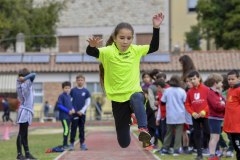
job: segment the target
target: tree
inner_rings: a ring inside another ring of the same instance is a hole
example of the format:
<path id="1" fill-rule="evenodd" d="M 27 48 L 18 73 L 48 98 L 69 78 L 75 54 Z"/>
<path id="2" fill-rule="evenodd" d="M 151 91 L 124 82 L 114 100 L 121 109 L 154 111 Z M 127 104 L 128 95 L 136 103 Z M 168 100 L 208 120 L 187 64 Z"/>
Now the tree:
<path id="1" fill-rule="evenodd" d="M 192 48 L 194 50 L 200 50 L 200 38 L 201 40 L 200 34 L 200 30 L 199 26 L 195 25 L 196 26 L 191 26 L 191 30 L 190 31 L 185 33 L 186 41 L 190 48 Z"/>
<path id="2" fill-rule="evenodd" d="M 239 29 L 240 23 L 240 1 L 238 0 L 199 0 L 197 6 L 197 8 L 198 20 L 202 36 L 205 40 L 206 39 L 208 43 L 210 40 L 214 40 L 216 45 L 217 49 L 221 48 L 228 49 L 240 49 L 240 27 Z"/>
<path id="3" fill-rule="evenodd" d="M 0 8 L 1 12 L 0 17 L 1 23 L 0 28 L 0 32 L 1 44 L 5 49 L 12 45 L 15 49 L 16 35 L 21 32 L 21 33 L 25 34 L 26 40 L 26 51 L 39 51 L 41 47 L 45 48 L 50 47 L 55 47 L 56 43 L 55 33 L 56 25 L 59 19 L 59 13 L 64 6 L 64 3 L 57 2 L 53 1 L 47 1 L 40 5 L 34 4 L 33 0 L 0 0 Z"/>

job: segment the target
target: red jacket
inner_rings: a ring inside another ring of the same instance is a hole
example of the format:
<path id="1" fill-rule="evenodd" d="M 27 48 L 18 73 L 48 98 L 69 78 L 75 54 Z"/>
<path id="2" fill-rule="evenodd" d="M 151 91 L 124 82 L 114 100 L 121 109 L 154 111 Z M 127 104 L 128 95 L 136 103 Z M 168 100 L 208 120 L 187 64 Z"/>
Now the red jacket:
<path id="1" fill-rule="evenodd" d="M 207 100 L 209 108 L 209 116 L 211 117 L 215 117 L 222 118 L 223 120 L 225 109 L 225 105 L 222 105 L 221 102 L 222 101 L 226 102 L 225 101 L 224 97 L 219 93 L 215 91 L 210 88 L 209 92 L 208 93 Z"/>
<path id="2" fill-rule="evenodd" d="M 161 100 L 162 94 L 161 92 L 156 93 L 158 94 L 158 102 L 160 109 L 160 111 L 161 119 L 165 119 L 166 117 L 166 105 L 161 104 Z"/>
<path id="3" fill-rule="evenodd" d="M 205 119 L 206 118 L 208 117 L 208 108 L 207 97 L 209 90 L 209 88 L 204 85 L 201 82 L 198 87 L 192 87 L 192 88 L 188 90 L 187 94 L 187 98 L 185 104 L 186 110 L 192 115 L 193 112 L 200 113 L 201 111 L 205 111 L 206 113 Z"/>
<path id="4" fill-rule="evenodd" d="M 228 90 L 226 102 L 225 112 L 224 121 L 223 130 L 228 133 L 240 133 L 240 84 L 237 85 L 237 86 L 233 88 L 229 88 Z"/>
<path id="5" fill-rule="evenodd" d="M 166 105 L 164 104 L 165 105 L 161 104 L 161 98 L 163 94 L 161 92 L 157 92 L 158 98 L 158 102 L 160 109 L 160 111 L 161 119 L 165 119 L 166 117 Z M 171 87 L 167 84 L 166 84 L 165 89 Z"/>

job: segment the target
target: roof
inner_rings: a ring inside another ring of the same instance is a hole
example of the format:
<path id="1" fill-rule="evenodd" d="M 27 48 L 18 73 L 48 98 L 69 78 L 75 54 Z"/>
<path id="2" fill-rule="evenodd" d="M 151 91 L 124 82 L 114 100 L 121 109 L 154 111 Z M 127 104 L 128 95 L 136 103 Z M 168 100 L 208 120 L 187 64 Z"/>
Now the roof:
<path id="1" fill-rule="evenodd" d="M 240 69 L 240 51 L 197 51 L 193 52 L 184 53 L 176 54 L 170 54 L 170 62 L 141 62 L 141 70 L 145 70 L 159 69 L 162 71 L 169 71 L 167 72 L 176 71 L 181 71 L 181 67 L 179 61 L 179 57 L 183 55 L 189 55 L 192 59 L 196 67 L 200 71 L 228 71 L 232 69 Z M 31 71 L 38 72 L 97 72 L 99 71 L 98 67 L 99 63 L 95 62 L 87 62 L 73 63 L 69 62 L 65 63 L 56 63 L 56 54 L 50 54 L 49 63 L 40 63 L 36 62 L 32 63 L 22 61 L 22 62 L 13 63 L 9 63 L 5 62 L 0 64 L 0 73 L 16 73 L 21 68 L 28 67 Z"/>
<path id="2" fill-rule="evenodd" d="M 16 85 L 17 75 L 5 74 L 1 74 L 0 79 L 0 93 L 4 93 L 8 92 L 12 93 L 16 92 Z"/>

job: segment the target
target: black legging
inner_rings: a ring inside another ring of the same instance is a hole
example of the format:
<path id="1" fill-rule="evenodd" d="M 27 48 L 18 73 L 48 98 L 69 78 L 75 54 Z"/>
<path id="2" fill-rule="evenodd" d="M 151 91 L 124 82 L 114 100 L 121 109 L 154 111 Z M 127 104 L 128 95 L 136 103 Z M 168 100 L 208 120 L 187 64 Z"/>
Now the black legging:
<path id="1" fill-rule="evenodd" d="M 112 101 L 112 109 L 115 122 L 116 130 L 117 134 L 117 138 L 119 145 L 123 148 L 125 148 L 129 146 L 131 140 L 130 133 L 130 120 L 131 122 L 130 116 L 132 112 L 131 108 L 130 107 L 130 101 L 119 103 L 121 102 L 116 102 Z"/>
<path id="2" fill-rule="evenodd" d="M 22 145 L 23 145 L 25 152 L 25 154 L 29 154 L 28 139 L 28 126 L 29 126 L 28 122 L 24 123 L 20 123 L 19 126 L 19 131 L 16 144 L 17 144 L 17 148 L 18 154 L 22 154 Z"/>

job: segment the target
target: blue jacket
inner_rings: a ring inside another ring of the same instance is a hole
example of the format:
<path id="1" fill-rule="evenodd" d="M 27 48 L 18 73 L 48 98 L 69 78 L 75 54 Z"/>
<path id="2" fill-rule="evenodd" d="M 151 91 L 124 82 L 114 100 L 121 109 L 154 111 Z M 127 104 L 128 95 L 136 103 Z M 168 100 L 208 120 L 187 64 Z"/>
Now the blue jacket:
<path id="1" fill-rule="evenodd" d="M 59 95 L 58 101 L 57 104 L 59 111 L 59 119 L 62 120 L 66 119 L 70 119 L 72 117 L 69 115 L 69 111 L 73 108 L 72 105 L 71 100 L 71 96 L 64 92 L 63 93 Z"/>

